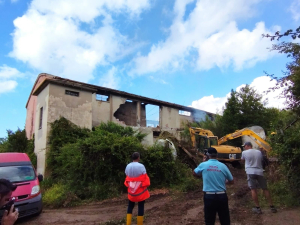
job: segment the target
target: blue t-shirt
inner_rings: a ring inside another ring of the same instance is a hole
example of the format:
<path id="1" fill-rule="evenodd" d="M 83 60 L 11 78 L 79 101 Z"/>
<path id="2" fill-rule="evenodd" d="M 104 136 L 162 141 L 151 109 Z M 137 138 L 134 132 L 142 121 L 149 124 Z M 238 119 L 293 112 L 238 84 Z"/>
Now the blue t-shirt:
<path id="1" fill-rule="evenodd" d="M 199 165 L 194 171 L 195 173 L 199 175 L 202 173 L 203 183 L 203 191 L 208 192 L 217 192 L 226 191 L 226 183 L 225 185 L 226 179 L 230 181 L 234 180 L 231 173 L 225 164 L 222 163 L 215 159 L 209 159 L 209 160 L 200 164 Z"/>

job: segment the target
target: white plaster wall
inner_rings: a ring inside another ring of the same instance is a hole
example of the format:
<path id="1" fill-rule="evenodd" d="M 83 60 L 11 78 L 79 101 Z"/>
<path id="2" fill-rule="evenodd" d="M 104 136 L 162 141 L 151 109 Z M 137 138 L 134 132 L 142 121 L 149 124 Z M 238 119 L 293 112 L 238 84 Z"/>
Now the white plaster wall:
<path id="1" fill-rule="evenodd" d="M 48 122 L 49 98 L 49 84 L 37 97 L 36 111 L 35 114 L 36 114 L 35 121 L 35 150 L 34 150 L 37 156 L 37 173 L 45 175 L 46 155 L 47 142 L 48 132 Z M 43 114 L 42 127 L 40 130 L 39 128 L 40 112 L 40 108 L 43 107 Z"/>
<path id="2" fill-rule="evenodd" d="M 96 100 L 96 96 L 95 92 L 92 96 L 92 127 L 97 126 L 102 122 L 106 123 L 111 120 L 110 119 L 111 110 L 110 108 L 111 100 L 108 101 L 108 102 Z"/>
<path id="3" fill-rule="evenodd" d="M 167 128 L 180 128 L 180 118 L 179 111 L 178 109 L 174 109 L 169 107 L 161 106 L 160 109 L 160 126 L 162 129 Z"/>
<path id="4" fill-rule="evenodd" d="M 51 123 L 60 118 L 60 117 L 64 117 L 80 127 L 84 127 L 90 129 L 92 128 L 92 93 L 87 91 L 81 90 L 50 84 L 49 95 L 49 115 L 48 122 Z M 68 95 L 65 94 L 65 90 L 76 91 L 74 92 L 79 92 L 79 97 Z"/>
<path id="5" fill-rule="evenodd" d="M 147 136 L 143 139 L 142 144 L 145 146 L 152 146 L 154 144 L 153 131 L 151 127 L 147 128 L 149 127 L 132 127 L 133 129 L 137 131 L 137 130 L 144 134 L 147 134 Z"/>

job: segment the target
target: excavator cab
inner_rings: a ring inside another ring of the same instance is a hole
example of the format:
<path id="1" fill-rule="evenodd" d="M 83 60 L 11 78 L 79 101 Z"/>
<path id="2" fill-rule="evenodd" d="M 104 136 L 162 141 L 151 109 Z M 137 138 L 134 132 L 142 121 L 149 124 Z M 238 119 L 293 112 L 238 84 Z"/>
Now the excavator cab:
<path id="1" fill-rule="evenodd" d="M 198 151 L 199 152 L 203 154 L 204 154 L 205 150 L 210 147 L 209 144 L 209 138 L 208 140 L 207 136 L 205 136 L 195 135 L 196 141 L 196 148 Z"/>
<path id="2" fill-rule="evenodd" d="M 196 147 L 198 151 L 199 152 L 203 154 L 205 153 L 208 148 L 214 145 L 218 145 L 218 137 L 214 136 L 208 137 L 207 136 L 195 135 L 196 141 Z"/>

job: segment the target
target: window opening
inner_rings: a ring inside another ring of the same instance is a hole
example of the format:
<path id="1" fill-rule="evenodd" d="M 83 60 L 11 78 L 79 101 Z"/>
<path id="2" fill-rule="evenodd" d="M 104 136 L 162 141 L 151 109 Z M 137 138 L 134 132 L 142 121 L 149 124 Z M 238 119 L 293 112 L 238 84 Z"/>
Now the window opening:
<path id="1" fill-rule="evenodd" d="M 109 96 L 108 95 L 96 94 L 96 100 L 101 101 L 109 101 Z"/>
<path id="2" fill-rule="evenodd" d="M 79 92 L 72 91 L 68 90 L 65 90 L 65 94 L 67 95 L 76 96 L 74 97 L 79 97 Z"/>
<path id="3" fill-rule="evenodd" d="M 179 114 L 182 115 L 187 116 L 191 116 L 191 112 L 186 111 L 182 110 L 179 110 Z"/>
<path id="4" fill-rule="evenodd" d="M 146 107 L 146 126 L 149 127 L 155 127 L 153 128 L 159 127 L 159 106 L 155 105 L 147 104 Z"/>
<path id="5" fill-rule="evenodd" d="M 41 107 L 40 109 L 40 113 L 39 117 L 40 115 L 39 120 L 39 129 L 43 128 L 42 127 L 43 113 L 43 107 Z"/>

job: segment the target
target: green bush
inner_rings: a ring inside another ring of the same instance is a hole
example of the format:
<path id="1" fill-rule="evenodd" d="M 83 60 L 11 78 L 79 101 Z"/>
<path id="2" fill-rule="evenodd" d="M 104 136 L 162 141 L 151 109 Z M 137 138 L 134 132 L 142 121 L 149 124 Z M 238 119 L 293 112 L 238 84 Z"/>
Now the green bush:
<path id="1" fill-rule="evenodd" d="M 145 166 L 148 174 L 151 180 L 151 189 L 155 188 L 170 187 L 183 191 L 189 190 L 195 188 L 198 184 L 192 176 L 191 170 L 179 160 L 174 160 L 170 149 L 155 145 L 145 150 L 141 142 L 145 135 L 135 131 L 130 127 L 124 127 L 111 122 L 106 123 L 102 123 L 91 132 L 82 129 L 72 124 L 64 118 L 62 118 L 52 124 L 52 128 L 50 142 L 50 148 L 48 164 L 51 169 L 51 179 L 47 179 L 46 184 L 42 186 L 47 199 L 47 203 L 55 207 L 66 205 L 66 199 L 71 199 L 92 200 L 100 200 L 117 196 L 121 193 L 127 192 L 124 184 L 125 176 L 124 172 L 127 164 L 131 162 L 130 156 L 136 151 L 141 153 L 141 161 Z M 58 195 L 55 200 L 55 193 L 63 188 L 67 188 L 68 192 L 64 191 L 64 194 L 69 198 Z M 66 126 L 68 127 L 65 134 L 63 131 Z M 64 184 L 62 188 L 61 182 Z"/>
<path id="2" fill-rule="evenodd" d="M 272 183 L 269 183 L 269 188 L 271 195 L 272 193 L 272 198 L 275 205 L 282 206 L 296 206 L 300 204 L 299 201 L 298 197 L 292 192 L 290 190 L 290 185 L 288 181 L 289 180 L 278 180 Z"/>
<path id="3" fill-rule="evenodd" d="M 45 206 L 54 207 L 60 207 L 65 206 L 63 207 L 71 206 L 75 205 L 78 201 L 79 200 L 77 196 L 71 191 L 70 190 L 69 186 L 65 184 L 58 183 L 56 184 L 55 184 L 44 193 L 43 198 L 43 203 Z"/>
<path id="4" fill-rule="evenodd" d="M 274 131 L 275 129 L 277 134 L 271 135 L 271 145 L 273 150 L 273 154 L 278 158 L 285 181 L 288 183 L 286 192 L 291 192 L 293 196 L 299 196 L 300 192 L 300 167 L 299 163 L 300 159 L 300 123 L 299 121 L 294 123 L 293 122 L 297 120 L 297 115 L 289 111 L 282 111 L 279 121 L 274 121 L 273 125 Z M 293 124 L 290 126 L 288 125 Z M 300 202 L 297 203 L 300 204 Z"/>
<path id="5" fill-rule="evenodd" d="M 60 154 L 60 148 L 65 145 L 71 143 L 75 143 L 80 139 L 87 137 L 90 131 L 91 130 L 89 130 L 85 128 L 81 128 L 71 122 L 62 116 L 59 120 L 54 121 L 51 125 L 51 131 L 49 136 L 49 140 L 50 148 L 47 154 L 47 169 L 51 171 L 51 177 L 58 180 L 63 178 L 63 176 L 60 177 L 60 169 L 63 165 L 63 163 L 57 161 L 57 158 Z"/>

